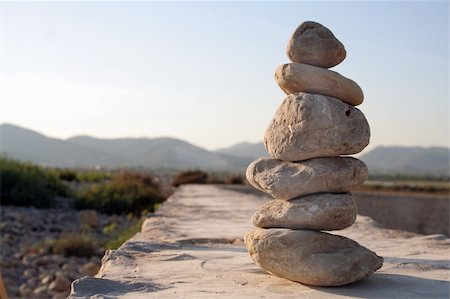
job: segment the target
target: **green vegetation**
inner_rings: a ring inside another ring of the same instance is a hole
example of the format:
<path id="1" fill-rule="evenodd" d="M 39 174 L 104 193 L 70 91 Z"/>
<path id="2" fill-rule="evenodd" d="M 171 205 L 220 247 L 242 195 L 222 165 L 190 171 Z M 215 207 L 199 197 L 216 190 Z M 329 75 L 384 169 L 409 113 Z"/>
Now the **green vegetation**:
<path id="1" fill-rule="evenodd" d="M 91 239 L 88 235 L 71 233 L 62 236 L 58 239 L 52 241 L 49 246 L 52 252 L 56 254 L 60 254 L 66 256 L 89 257 L 95 256 L 97 253 L 97 246 L 96 242 Z"/>
<path id="2" fill-rule="evenodd" d="M 208 180 L 208 174 L 205 172 L 198 170 L 193 170 L 191 171 L 185 171 L 178 174 L 173 180 L 172 184 L 175 188 L 183 184 L 206 184 Z"/>
<path id="3" fill-rule="evenodd" d="M 72 170 L 68 169 L 63 169 L 59 170 L 55 170 L 55 171 L 58 175 L 58 177 L 60 180 L 69 182 L 78 181 L 78 177 L 76 172 Z"/>
<path id="4" fill-rule="evenodd" d="M 245 182 L 244 178 L 240 175 L 233 174 L 227 173 L 215 173 L 209 174 L 205 172 L 198 170 L 191 170 L 187 171 L 181 172 L 177 175 L 176 175 L 172 182 L 172 186 L 177 187 L 183 184 L 244 184 Z"/>
<path id="5" fill-rule="evenodd" d="M 135 220 L 134 223 L 123 230 L 119 232 L 115 233 L 115 231 L 114 230 L 110 231 L 105 227 L 105 229 L 111 236 L 108 241 L 107 241 L 102 245 L 106 249 L 115 249 L 119 248 L 122 244 L 136 234 L 136 233 L 141 231 L 142 224 L 145 218 L 146 217 L 142 217 Z"/>
<path id="6" fill-rule="evenodd" d="M 28 163 L 19 162 L 2 157 L 0 159 L 0 187 L 1 191 L 0 202 L 5 205 L 30 206 L 41 208 L 50 208 L 53 204 L 53 198 L 56 196 L 65 196 L 69 194 L 69 189 L 63 185 L 54 171 Z"/>
<path id="7" fill-rule="evenodd" d="M 111 179 L 113 175 L 110 172 L 101 170 L 81 170 L 77 172 L 77 180 L 81 182 L 93 183 L 97 183 L 106 181 Z"/>
<path id="8" fill-rule="evenodd" d="M 142 216 L 136 217 L 131 214 L 126 216 L 127 220 L 126 224 L 120 228 L 116 222 L 112 222 L 102 228 L 100 233 L 87 226 L 76 233 L 65 233 L 61 235 L 56 239 L 46 239 L 34 244 L 27 249 L 29 253 L 36 253 L 43 250 L 54 254 L 58 254 L 66 256 L 88 257 L 96 256 L 101 257 L 106 249 L 116 249 L 140 231 L 146 216 L 147 211 L 143 211 Z"/>
<path id="9" fill-rule="evenodd" d="M 94 209 L 102 213 L 109 214 L 127 214 L 140 215 L 145 210 L 153 212 L 155 208 L 155 204 L 161 203 L 164 199 L 159 192 L 159 188 L 152 176 L 143 174 L 124 172 L 120 172 L 109 181 L 93 184 L 79 192 L 75 202 L 76 209 Z"/>
<path id="10" fill-rule="evenodd" d="M 126 215 L 127 220 L 125 226 L 119 226 L 115 221 L 100 229 L 100 233 L 87 226 L 81 227 L 78 233 L 65 234 L 54 240 L 48 240 L 36 245 L 32 250 L 40 250 L 46 248 L 52 253 L 68 256 L 89 257 L 101 254 L 101 248 L 110 249 L 116 249 L 140 230 L 145 217 L 148 212 L 153 212 L 165 199 L 161 194 L 159 185 L 154 177 L 146 174 L 131 172 L 117 172 L 113 173 L 97 170 L 52 169 L 12 160 L 5 158 L 0 158 L 1 199 L 0 203 L 5 205 L 32 206 L 39 208 L 50 208 L 54 206 L 56 196 L 70 196 L 75 198 L 75 208 L 82 209 L 93 209 L 101 213 Z"/>
<path id="11" fill-rule="evenodd" d="M 79 209 L 94 209 L 101 213 L 110 214 L 132 214 L 138 216 L 144 211 L 152 212 L 164 199 L 160 192 L 159 186 L 151 175 L 128 172 L 119 172 L 113 175 L 109 172 L 94 170 L 51 169 L 4 158 L 0 158 L 1 204 L 7 204 L 21 206 L 33 206 L 39 208 L 50 208 L 54 206 L 54 197 L 59 196 L 75 196 L 75 207 Z M 79 185 L 80 181 L 86 184 Z"/>
<path id="12" fill-rule="evenodd" d="M 112 176 L 110 172 L 99 170 L 84 170 L 62 169 L 54 169 L 53 171 L 56 173 L 60 180 L 68 182 L 77 182 L 96 183 L 103 182 L 103 181 L 111 179 Z"/>

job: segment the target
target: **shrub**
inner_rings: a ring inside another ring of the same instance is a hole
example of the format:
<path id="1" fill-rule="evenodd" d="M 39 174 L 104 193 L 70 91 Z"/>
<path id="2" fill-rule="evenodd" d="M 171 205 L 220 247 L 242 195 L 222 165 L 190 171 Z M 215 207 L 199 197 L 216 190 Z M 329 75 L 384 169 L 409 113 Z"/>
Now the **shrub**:
<path id="1" fill-rule="evenodd" d="M 195 171 L 186 171 L 179 174 L 175 177 L 172 183 L 173 186 L 178 187 L 179 185 L 186 184 L 203 184 L 207 183 L 208 179 L 208 174 L 202 171 L 197 170 Z"/>
<path id="2" fill-rule="evenodd" d="M 106 171 L 96 170 L 82 170 L 77 173 L 78 180 L 82 182 L 86 182 L 95 183 L 102 182 L 111 179 L 111 173 Z"/>
<path id="3" fill-rule="evenodd" d="M 229 184 L 240 184 L 240 185 L 244 184 L 244 180 L 241 176 L 237 175 L 233 175 L 231 176 L 226 179 L 226 183 Z"/>
<path id="4" fill-rule="evenodd" d="M 126 214 L 131 213 L 138 216 L 143 210 L 147 210 L 153 212 L 156 204 L 162 202 L 164 199 L 159 192 L 159 188 L 152 177 L 148 175 L 126 172 L 122 172 L 115 175 L 111 180 L 106 182 L 93 184 L 80 192 L 77 196 L 75 203 L 75 207 L 79 209 L 94 209 L 102 213 L 109 214 Z"/>
<path id="5" fill-rule="evenodd" d="M 63 170 L 58 170 L 58 176 L 60 180 L 71 182 L 73 181 L 77 181 L 78 179 L 77 174 L 75 171 L 68 169 L 61 169 Z"/>
<path id="6" fill-rule="evenodd" d="M 53 198 L 56 196 L 66 196 L 69 192 L 67 188 L 60 181 L 55 172 L 29 163 L 25 163 L 12 160 L 0 156 L 0 186 L 1 194 L 0 198 L 1 204 L 8 204 L 20 206 L 34 206 L 40 208 L 47 208 L 53 205 Z"/>
<path id="7" fill-rule="evenodd" d="M 55 240 L 50 243 L 50 248 L 52 252 L 56 254 L 60 254 L 65 256 L 90 257 L 95 256 L 97 252 L 97 246 L 93 240 L 88 236 L 79 234 L 72 233 L 63 235 L 58 239 Z"/>
<path id="8" fill-rule="evenodd" d="M 141 231 L 141 228 L 145 217 L 141 217 L 141 218 L 135 220 L 133 224 L 124 229 L 119 232 L 112 238 L 104 244 L 105 249 L 116 249 L 118 248 L 125 242 L 135 235 L 136 233 Z"/>

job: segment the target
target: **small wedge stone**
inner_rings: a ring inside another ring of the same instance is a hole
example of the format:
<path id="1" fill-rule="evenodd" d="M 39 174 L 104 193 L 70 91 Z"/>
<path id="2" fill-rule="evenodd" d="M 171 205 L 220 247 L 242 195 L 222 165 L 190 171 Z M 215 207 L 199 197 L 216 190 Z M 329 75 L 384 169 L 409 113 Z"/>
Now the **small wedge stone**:
<path id="1" fill-rule="evenodd" d="M 357 214 L 357 205 L 351 193 L 336 194 L 326 193 L 307 195 L 299 198 L 288 200 L 273 200 L 265 204 L 253 215 L 252 220 L 253 224 L 257 227 L 264 228 L 287 228 L 291 229 L 324 230 L 338 230 L 346 228 L 350 226 L 355 222 Z"/>
<path id="2" fill-rule="evenodd" d="M 277 83 L 287 95 L 299 92 L 304 92 L 325 95 L 337 98 L 353 106 L 357 106 L 363 102 L 364 96 L 363 92 L 357 83 L 333 71 L 305 64 L 293 63 L 289 63 L 280 66 L 275 73 L 275 78 Z"/>

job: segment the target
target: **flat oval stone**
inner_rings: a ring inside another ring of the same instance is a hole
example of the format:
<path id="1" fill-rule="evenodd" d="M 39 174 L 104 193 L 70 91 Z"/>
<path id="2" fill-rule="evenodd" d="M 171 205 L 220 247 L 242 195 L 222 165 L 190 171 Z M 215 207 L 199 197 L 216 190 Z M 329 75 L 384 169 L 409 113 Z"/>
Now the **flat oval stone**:
<path id="1" fill-rule="evenodd" d="M 275 78 L 277 83 L 287 95 L 299 92 L 304 92 L 331 96 L 339 99 L 351 105 L 356 106 L 362 103 L 364 98 L 364 95 L 362 90 L 357 83 L 343 76 L 336 72 L 321 68 L 305 64 L 294 63 L 290 63 L 279 66 L 275 73 Z"/>
<path id="2" fill-rule="evenodd" d="M 289 200 L 273 200 L 265 204 L 253 215 L 252 220 L 254 226 L 262 228 L 284 228 L 295 229 L 320 230 L 338 230 L 346 228 L 350 226 L 355 222 L 357 214 L 357 207 L 356 202 L 351 193 L 335 194 L 327 193 L 309 195 Z"/>
<path id="3" fill-rule="evenodd" d="M 326 68 L 332 67 L 338 64 L 344 60 L 346 56 L 346 51 L 343 45 L 328 28 L 318 23 L 310 21 L 305 21 L 293 33 L 288 43 L 286 51 L 289 58 L 292 62 L 303 63 Z"/>
<path id="4" fill-rule="evenodd" d="M 322 192 L 339 193 L 348 192 L 362 184 L 367 179 L 368 173 L 366 165 L 360 160 L 350 157 L 328 157 L 326 158 L 316 158 L 298 162 L 292 162 L 269 158 L 260 158 L 252 162 L 248 167 L 246 173 L 247 179 L 251 185 L 260 190 L 269 194 L 277 199 L 291 199 L 303 195 Z"/>
<path id="5" fill-rule="evenodd" d="M 245 243 L 252 259 L 263 269 L 277 276 L 309 285 L 322 286 L 339 286 L 355 282 L 368 276 L 381 267 L 383 263 L 383 259 L 370 250 L 347 238 L 322 232 L 306 230 L 274 229 L 265 229 L 257 228 L 245 235 Z"/>
<path id="6" fill-rule="evenodd" d="M 264 142 L 270 156 L 274 158 L 289 161 L 299 161 L 317 157 L 327 157 L 356 154 L 361 151 L 368 145 L 370 137 L 370 130 L 366 119 L 360 110 L 337 99 L 327 96 L 304 93 L 298 93 L 287 96 L 282 102 L 265 132 Z"/>

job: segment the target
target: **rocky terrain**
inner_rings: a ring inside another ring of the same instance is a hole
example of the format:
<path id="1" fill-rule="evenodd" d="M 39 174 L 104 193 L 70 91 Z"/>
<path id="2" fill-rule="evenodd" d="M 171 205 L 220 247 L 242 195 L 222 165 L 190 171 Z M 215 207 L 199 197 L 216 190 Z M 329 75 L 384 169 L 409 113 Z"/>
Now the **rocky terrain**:
<path id="1" fill-rule="evenodd" d="M 89 257 L 68 256 L 54 253 L 52 246 L 57 240 L 68 239 L 72 236 L 83 234 L 88 234 L 92 239 L 98 241 L 108 239 L 108 228 L 114 228 L 117 232 L 131 223 L 126 217 L 101 215 L 92 210 L 77 211 L 69 208 L 47 209 L 39 209 L 24 207 L 0 206 L 0 265 L 5 285 L 10 298 L 65 298 L 69 295 L 71 281 L 84 276 L 91 276 L 96 274 L 100 266 L 100 260 L 104 253 L 104 249 L 100 246 L 96 247 L 93 256 Z"/>

